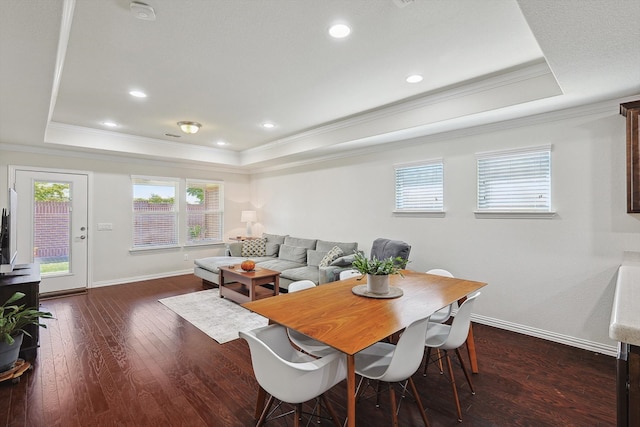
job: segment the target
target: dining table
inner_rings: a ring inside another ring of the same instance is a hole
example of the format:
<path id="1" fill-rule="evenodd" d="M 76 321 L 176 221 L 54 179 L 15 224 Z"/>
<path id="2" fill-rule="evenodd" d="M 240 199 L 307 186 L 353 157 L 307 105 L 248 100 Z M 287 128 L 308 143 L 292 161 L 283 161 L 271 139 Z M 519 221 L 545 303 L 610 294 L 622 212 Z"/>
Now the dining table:
<path id="1" fill-rule="evenodd" d="M 243 304 L 248 309 L 269 319 L 271 323 L 276 323 L 300 332 L 326 344 L 345 354 L 347 362 L 347 426 L 356 427 L 356 393 L 355 355 L 364 349 L 401 331 L 415 321 L 429 316 L 436 311 L 447 306 L 484 287 L 487 283 L 459 278 L 452 278 L 408 270 L 402 270 L 401 274 L 389 276 L 390 286 L 396 288 L 390 297 L 363 296 L 361 291 L 356 293 L 366 282 L 366 278 L 354 277 L 321 285 L 299 292 L 283 294 Z M 264 402 L 264 391 L 260 390 L 255 414 Z"/>

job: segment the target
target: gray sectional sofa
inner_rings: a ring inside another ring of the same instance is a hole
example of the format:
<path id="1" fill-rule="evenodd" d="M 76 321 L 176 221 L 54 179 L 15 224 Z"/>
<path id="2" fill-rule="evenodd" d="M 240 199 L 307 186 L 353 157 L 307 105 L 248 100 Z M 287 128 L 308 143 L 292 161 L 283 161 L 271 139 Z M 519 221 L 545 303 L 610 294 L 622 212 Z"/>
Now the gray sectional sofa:
<path id="1" fill-rule="evenodd" d="M 353 255 L 358 249 L 358 244 L 354 242 L 338 242 L 271 234 L 264 233 L 262 238 L 250 241 L 229 243 L 227 250 L 227 256 L 211 257 L 194 260 L 194 274 L 202 279 L 204 285 L 219 285 L 219 267 L 238 264 L 247 259 L 255 261 L 257 266 L 280 272 L 280 288 L 286 290 L 291 282 L 302 280 L 311 280 L 317 284 L 321 284 L 337 280 L 339 272 L 350 267 L 353 259 Z"/>

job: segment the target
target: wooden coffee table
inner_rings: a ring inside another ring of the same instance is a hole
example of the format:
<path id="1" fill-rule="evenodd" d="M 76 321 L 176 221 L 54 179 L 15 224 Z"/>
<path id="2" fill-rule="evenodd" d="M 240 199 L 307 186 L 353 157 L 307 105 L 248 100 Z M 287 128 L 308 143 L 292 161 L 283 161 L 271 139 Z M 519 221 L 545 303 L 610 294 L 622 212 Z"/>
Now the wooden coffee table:
<path id="1" fill-rule="evenodd" d="M 219 285 L 220 297 L 225 297 L 241 304 L 259 299 L 279 295 L 279 276 L 280 272 L 272 270 L 256 267 L 254 271 L 247 272 L 241 269 L 239 265 L 219 267 Z M 273 284 L 273 290 L 263 287 L 267 284 Z"/>

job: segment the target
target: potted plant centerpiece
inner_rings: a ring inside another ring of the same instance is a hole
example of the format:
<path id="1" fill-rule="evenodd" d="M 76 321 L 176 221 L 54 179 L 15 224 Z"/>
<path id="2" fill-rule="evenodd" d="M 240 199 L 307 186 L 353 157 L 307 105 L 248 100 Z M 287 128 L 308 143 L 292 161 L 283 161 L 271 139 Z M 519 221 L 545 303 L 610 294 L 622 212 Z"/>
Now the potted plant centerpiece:
<path id="1" fill-rule="evenodd" d="M 40 323 L 40 318 L 53 318 L 52 314 L 48 312 L 41 312 L 34 308 L 25 308 L 25 305 L 13 304 L 25 296 L 23 292 L 15 292 L 0 308 L 0 373 L 11 369 L 17 361 L 24 334 L 31 335 L 22 328 L 28 325 L 35 325 L 46 328 L 45 324 Z"/>
<path id="2" fill-rule="evenodd" d="M 369 259 L 365 257 L 363 253 L 357 252 L 354 256 L 352 264 L 352 268 L 356 270 L 361 274 L 367 276 L 367 292 L 379 295 L 385 295 L 389 293 L 389 275 L 396 274 L 402 275 L 402 271 L 406 266 L 409 260 L 399 257 L 391 257 L 380 260 L 375 257 Z"/>

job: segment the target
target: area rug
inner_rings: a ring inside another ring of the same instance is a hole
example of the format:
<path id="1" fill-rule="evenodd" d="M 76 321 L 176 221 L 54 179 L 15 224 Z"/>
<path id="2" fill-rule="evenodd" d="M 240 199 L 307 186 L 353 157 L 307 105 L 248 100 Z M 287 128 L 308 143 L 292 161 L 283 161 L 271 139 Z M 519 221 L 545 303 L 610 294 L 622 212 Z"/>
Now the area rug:
<path id="1" fill-rule="evenodd" d="M 219 289 L 211 289 L 158 300 L 167 307 L 221 344 L 238 338 L 238 331 L 249 330 L 268 325 L 268 320 L 262 316 L 254 313 L 231 301 L 219 297 Z"/>

